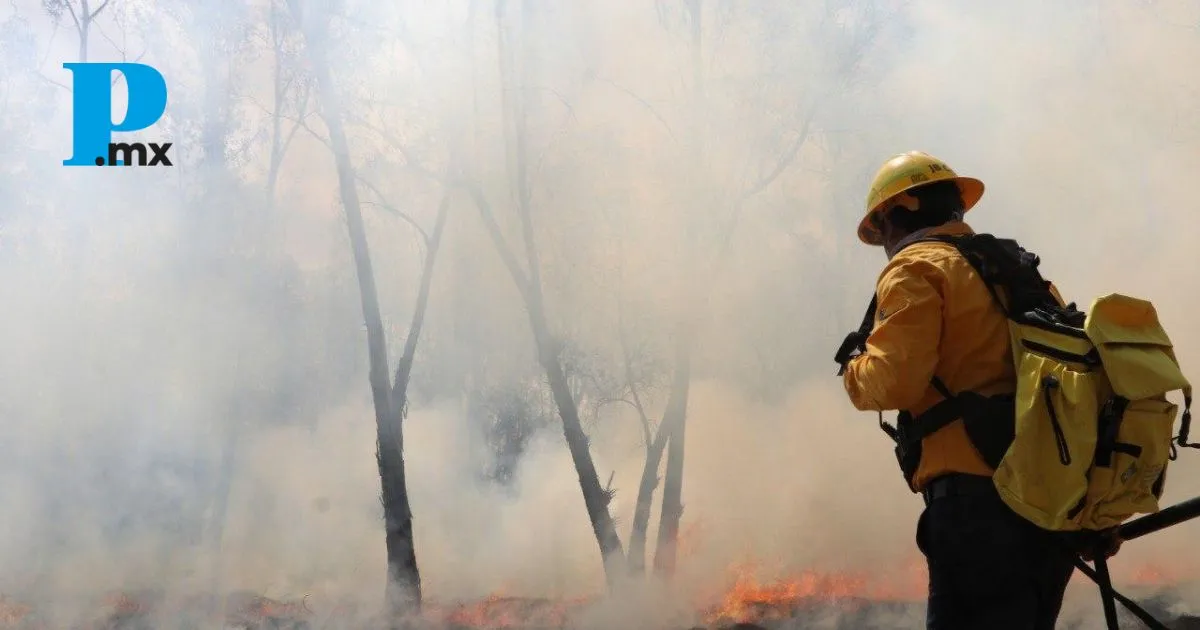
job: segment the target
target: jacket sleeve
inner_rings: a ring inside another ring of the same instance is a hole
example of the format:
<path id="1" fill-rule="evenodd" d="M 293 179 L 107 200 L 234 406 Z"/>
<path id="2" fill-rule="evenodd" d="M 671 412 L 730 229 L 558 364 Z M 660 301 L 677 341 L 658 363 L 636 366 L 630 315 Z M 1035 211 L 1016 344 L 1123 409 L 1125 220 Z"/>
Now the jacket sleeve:
<path id="1" fill-rule="evenodd" d="M 843 377 L 843 384 L 851 401 L 857 409 L 865 411 L 903 410 L 915 406 L 926 392 L 937 367 L 942 326 L 943 299 L 940 293 L 942 271 L 929 261 L 918 259 L 900 260 L 894 258 L 880 278 L 877 287 L 877 313 L 875 326 L 868 338 L 864 352 L 849 363 Z"/>

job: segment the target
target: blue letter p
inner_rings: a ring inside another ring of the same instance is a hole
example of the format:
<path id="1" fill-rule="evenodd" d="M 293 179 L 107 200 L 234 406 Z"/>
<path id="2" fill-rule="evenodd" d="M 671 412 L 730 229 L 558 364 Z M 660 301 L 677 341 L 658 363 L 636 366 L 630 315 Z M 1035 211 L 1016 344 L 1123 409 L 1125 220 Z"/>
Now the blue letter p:
<path id="1" fill-rule="evenodd" d="M 147 65 L 135 63 L 64 63 L 63 66 L 73 73 L 73 153 L 70 159 L 62 163 L 68 166 L 90 166 L 104 163 L 113 131 L 130 132 L 147 128 L 156 123 L 166 110 L 167 90 L 164 78 L 157 70 Z M 121 72 L 125 77 L 128 91 L 127 110 L 124 120 L 119 125 L 112 121 L 112 71 Z"/>

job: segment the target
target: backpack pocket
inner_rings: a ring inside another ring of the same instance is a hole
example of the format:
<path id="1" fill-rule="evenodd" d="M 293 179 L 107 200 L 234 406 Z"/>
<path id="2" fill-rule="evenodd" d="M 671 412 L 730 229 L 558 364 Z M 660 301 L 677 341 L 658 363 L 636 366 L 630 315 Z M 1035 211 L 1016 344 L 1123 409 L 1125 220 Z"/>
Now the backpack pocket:
<path id="1" fill-rule="evenodd" d="M 1103 372 L 1093 369 L 1100 364 L 1090 342 L 1077 336 L 1044 330 L 1029 325 L 1011 324 L 1017 376 L 1014 439 L 993 477 L 1002 498 L 1014 511 L 1043 528 L 1053 530 L 1079 530 L 1078 516 L 1085 505 L 1089 486 L 1088 472 L 1096 444 L 1099 403 L 1107 387 Z"/>
<path id="2" fill-rule="evenodd" d="M 1099 439 L 1088 491 L 1088 507 L 1080 517 L 1081 525 L 1086 529 L 1100 530 L 1120 525 L 1132 515 L 1157 512 L 1171 449 L 1171 437 L 1178 406 L 1161 397 L 1127 401 L 1116 397 L 1108 405 L 1124 405 L 1123 413 L 1118 416 L 1110 414 L 1110 422 L 1116 422 L 1115 427 L 1106 423 L 1106 414 L 1101 415 Z"/>
<path id="3" fill-rule="evenodd" d="M 1150 302 L 1118 294 L 1110 294 L 1097 299 L 1092 306 L 1085 324 L 1085 331 L 1096 347 L 1114 393 L 1131 401 L 1153 398 L 1174 390 L 1184 390 L 1190 386 L 1175 358 L 1172 343 L 1159 321 L 1154 307 Z"/>

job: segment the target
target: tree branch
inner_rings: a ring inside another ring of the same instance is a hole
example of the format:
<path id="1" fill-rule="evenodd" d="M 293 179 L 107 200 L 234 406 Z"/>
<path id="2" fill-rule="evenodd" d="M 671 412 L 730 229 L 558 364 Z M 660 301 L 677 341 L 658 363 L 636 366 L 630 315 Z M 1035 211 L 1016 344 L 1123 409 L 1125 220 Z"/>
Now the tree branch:
<path id="1" fill-rule="evenodd" d="M 531 299 L 530 288 L 524 272 L 515 256 L 506 241 L 489 204 L 477 184 L 464 182 L 459 185 L 464 188 L 475 202 L 488 233 L 522 296 L 527 300 Z"/>
<path id="2" fill-rule="evenodd" d="M 418 232 L 422 239 L 423 244 L 428 248 L 431 246 L 431 239 L 429 235 L 414 219 L 390 205 L 381 191 L 372 183 L 367 180 L 363 177 L 359 175 L 358 181 L 376 195 L 379 200 L 378 202 L 364 202 L 366 203 L 380 207 L 394 214 L 401 219 L 409 224 Z"/>
<path id="3" fill-rule="evenodd" d="M 648 102 L 640 96 L 628 89 L 607 78 L 596 76 L 594 79 L 608 84 L 641 104 L 654 118 L 658 120 L 674 143 L 678 144 L 678 140 L 672 128 L 665 118 Z"/>
<path id="4" fill-rule="evenodd" d="M 53 85 L 69 91 L 71 88 L 49 77 L 43 73 L 39 69 L 38 76 L 47 82 Z"/>
<path id="5" fill-rule="evenodd" d="M 516 126 L 513 130 L 515 146 L 510 159 L 514 161 L 510 174 L 515 180 L 517 196 L 516 209 L 521 226 L 522 236 L 528 267 L 528 277 L 525 283 L 527 295 L 531 300 L 530 307 L 539 313 L 543 309 L 539 261 L 535 244 L 530 209 L 530 192 L 528 182 L 526 150 L 527 131 L 526 126 L 527 120 L 523 89 L 517 92 L 521 95 L 519 104 L 514 106 L 510 98 L 508 88 L 512 78 L 511 67 L 507 62 L 506 43 L 508 31 L 503 27 L 504 8 L 502 2 L 496 8 L 497 36 L 497 60 L 499 77 L 502 83 L 502 116 L 506 133 L 510 126 Z M 527 5 L 521 13 L 523 18 L 528 19 L 529 12 Z"/>
<path id="6" fill-rule="evenodd" d="M 49 41 L 47 43 L 45 51 L 38 65 L 38 70 L 45 66 L 45 64 L 53 50 L 53 46 L 59 31 L 59 26 L 56 19 L 55 22 L 55 27 L 51 32 Z"/>
<path id="7" fill-rule="evenodd" d="M 809 139 L 816 114 L 823 99 L 819 98 L 812 102 L 801 128 L 793 142 L 780 158 L 773 169 L 748 188 L 736 201 L 731 212 L 727 227 L 721 232 L 724 236 L 714 263 L 713 273 L 717 272 L 723 265 L 730 252 L 734 234 L 746 203 L 773 183 L 788 167 L 795 159 L 799 151 Z"/>
<path id="8" fill-rule="evenodd" d="M 403 409 L 406 402 L 408 386 L 417 345 L 426 314 L 435 261 L 439 250 L 450 205 L 451 190 L 447 187 L 443 194 L 434 228 L 432 239 L 427 241 L 428 245 L 414 312 L 402 355 L 397 366 L 392 391 L 392 400 L 397 409 Z"/>
<path id="9" fill-rule="evenodd" d="M 299 120 L 294 121 L 293 125 L 279 148 L 281 161 L 283 156 L 286 152 L 300 128 L 300 120 L 306 119 L 308 115 L 308 104 L 310 96 L 310 86 L 306 85 L 302 88 L 301 95 L 298 102 L 298 115 Z"/>
<path id="10" fill-rule="evenodd" d="M 394 134 L 379 126 L 371 124 L 361 117 L 351 113 L 347 116 L 352 122 L 378 134 L 390 147 L 401 153 L 405 160 L 405 165 L 422 175 L 443 184 L 447 183 L 445 177 L 434 172 L 424 166 L 415 157 L 405 143 L 398 139 Z"/>
<path id="11" fill-rule="evenodd" d="M 76 27 L 79 34 L 82 34 L 82 29 L 83 27 L 79 19 L 74 10 L 71 0 L 62 0 L 62 4 L 65 5 L 68 10 L 69 14 L 73 21 Z"/>
<path id="12" fill-rule="evenodd" d="M 640 398 L 632 365 L 632 359 L 624 324 L 624 311 L 623 304 L 619 300 L 618 305 L 618 336 L 622 354 L 624 373 L 629 391 L 633 399 L 632 404 L 638 412 L 643 431 L 644 443 L 648 453 L 650 452 L 652 440 L 652 424 Z"/>
<path id="13" fill-rule="evenodd" d="M 820 98 L 811 105 L 799 131 L 791 146 L 780 156 L 774 168 L 749 187 L 740 197 L 735 206 L 740 208 L 747 201 L 771 185 L 788 167 L 795 159 L 799 151 L 808 139 L 815 116 L 819 108 Z"/>
<path id="14" fill-rule="evenodd" d="M 368 180 L 356 170 L 354 178 L 377 196 L 380 202 L 363 201 L 361 205 L 371 205 L 386 210 L 412 226 L 420 235 L 424 244 L 428 246 L 430 242 L 430 237 L 418 223 L 408 215 L 392 206 L 386 202 L 386 197 L 382 194 L 377 186 Z M 332 150 L 332 146 L 328 139 L 322 136 L 314 130 L 302 119 L 293 119 L 285 115 L 280 115 L 281 118 L 294 122 L 296 126 L 294 129 L 301 128 L 310 134 L 316 140 Z M 439 176 L 435 177 L 439 180 L 444 180 Z M 246 99 L 252 102 L 254 99 Z"/>
<path id="15" fill-rule="evenodd" d="M 126 48 L 124 44 L 119 44 L 99 25 L 94 25 L 96 30 L 114 49 L 120 53 L 122 62 L 129 62 Z M 149 49 L 148 44 L 139 55 L 133 59 L 133 63 L 137 63 L 145 56 Z M 115 73 L 111 81 L 111 85 L 115 86 L 123 77 L 123 73 Z M 92 18 L 88 18 L 90 23 L 103 7 L 92 13 Z M 118 24 L 121 26 L 123 39 L 126 37 L 126 31 L 123 24 Z"/>
<path id="16" fill-rule="evenodd" d="M 104 0 L 104 2 L 93 12 L 87 17 L 88 21 L 91 21 L 93 19 L 110 4 L 111 0 Z"/>

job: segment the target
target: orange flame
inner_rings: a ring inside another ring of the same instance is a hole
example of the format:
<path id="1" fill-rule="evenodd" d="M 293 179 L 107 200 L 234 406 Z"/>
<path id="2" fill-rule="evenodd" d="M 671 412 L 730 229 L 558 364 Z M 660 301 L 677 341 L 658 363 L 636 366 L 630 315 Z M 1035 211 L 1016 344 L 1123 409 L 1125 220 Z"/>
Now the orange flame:
<path id="1" fill-rule="evenodd" d="M 913 564 L 906 579 L 895 580 L 895 576 L 876 576 L 863 572 L 821 572 L 809 569 L 796 575 L 770 583 L 761 583 L 755 578 L 752 566 L 743 565 L 732 568 L 736 578 L 719 603 L 705 610 L 703 616 L 705 623 L 744 622 L 784 619 L 793 616 L 797 611 L 817 605 L 853 606 L 864 601 L 918 601 L 926 596 L 923 565 Z"/>
<path id="2" fill-rule="evenodd" d="M 1194 573 L 1176 568 L 1170 568 L 1166 566 L 1149 564 L 1143 564 L 1130 572 L 1128 580 L 1137 586 L 1152 587 L 1167 587 L 1180 584 L 1196 577 Z M 1113 580 L 1116 581 L 1116 575 Z"/>
<path id="3" fill-rule="evenodd" d="M 699 604 L 696 608 L 704 625 L 727 625 L 733 623 L 761 623 L 791 618 L 817 607 L 831 606 L 842 609 L 852 609 L 871 602 L 919 602 L 926 596 L 927 578 L 924 562 L 918 557 L 899 571 L 804 570 L 776 580 L 760 580 L 759 568 L 752 563 L 735 564 L 730 569 L 730 585 Z M 423 618 L 455 627 L 494 630 L 535 627 L 558 628 L 567 626 L 571 620 L 592 598 L 557 599 L 522 597 L 496 593 L 474 602 L 442 606 L 430 603 L 423 606 Z M 304 600 L 278 601 L 246 591 L 243 598 L 229 603 L 229 620 L 256 625 L 269 621 L 309 619 L 313 614 Z M 1155 588 L 1168 588 L 1196 577 L 1193 570 L 1168 565 L 1142 564 L 1114 576 L 1113 580 Z M 118 592 L 103 599 L 107 615 L 131 616 L 147 612 L 156 607 L 157 599 L 150 594 Z M 35 613 L 32 606 L 0 594 L 0 629 L 22 627 L 31 622 Z M 334 614 L 349 614 L 351 610 L 340 610 Z"/>

